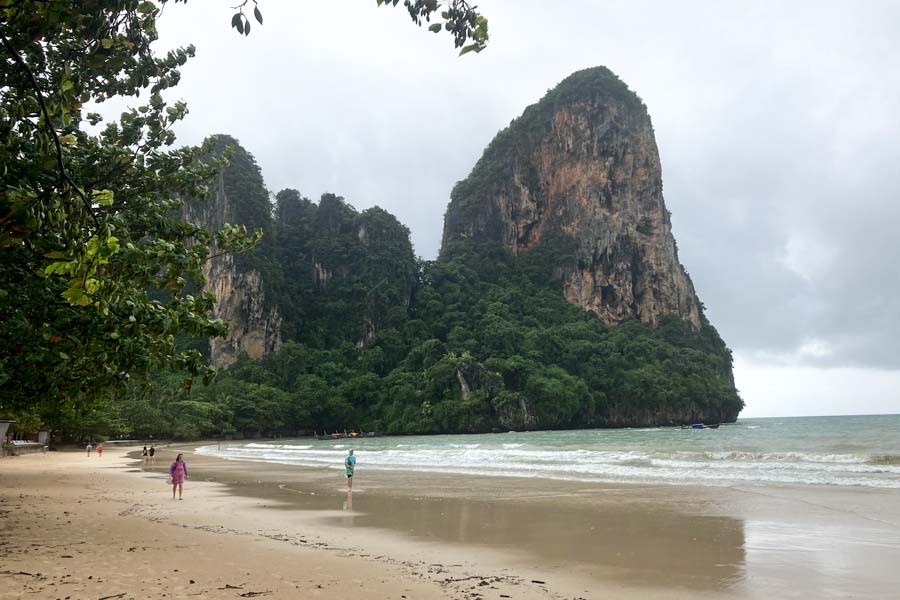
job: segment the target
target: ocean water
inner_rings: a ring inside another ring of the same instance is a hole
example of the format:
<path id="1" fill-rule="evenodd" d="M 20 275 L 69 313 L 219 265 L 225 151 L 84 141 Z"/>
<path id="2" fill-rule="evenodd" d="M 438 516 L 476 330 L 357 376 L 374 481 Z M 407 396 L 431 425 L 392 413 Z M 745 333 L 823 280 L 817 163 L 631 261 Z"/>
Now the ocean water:
<path id="1" fill-rule="evenodd" d="M 199 447 L 196 452 L 231 459 L 341 469 L 348 449 L 353 447 L 362 469 L 540 478 L 592 482 L 691 485 L 776 484 L 900 488 L 900 415 L 808 417 L 743 419 L 716 429 L 644 428 L 500 433 L 496 434 L 383 437 L 319 441 L 304 439 L 263 442 L 239 442 Z"/>

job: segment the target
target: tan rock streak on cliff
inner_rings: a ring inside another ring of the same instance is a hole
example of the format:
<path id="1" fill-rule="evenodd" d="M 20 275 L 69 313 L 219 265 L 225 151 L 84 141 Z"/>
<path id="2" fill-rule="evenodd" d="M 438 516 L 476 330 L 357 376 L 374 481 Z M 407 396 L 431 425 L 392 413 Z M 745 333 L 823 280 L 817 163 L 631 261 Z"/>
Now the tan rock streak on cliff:
<path id="1" fill-rule="evenodd" d="M 204 267 L 205 284 L 202 291 L 213 293 L 216 299 L 212 312 L 213 317 L 228 322 L 229 330 L 226 338 L 210 338 L 210 361 L 213 365 L 228 367 L 243 353 L 252 359 L 257 360 L 281 348 L 281 317 L 277 308 L 266 301 L 261 274 L 255 270 L 238 268 L 234 256 L 225 254 L 208 261 Z M 185 211 L 185 219 L 214 232 L 233 219 L 231 201 L 225 193 L 223 176 L 219 175 L 212 196 L 207 202 L 188 202 Z"/>
<path id="2" fill-rule="evenodd" d="M 699 303 L 688 275 L 680 263 L 662 193 L 661 165 L 650 118 L 642 102 L 608 71 L 600 67 L 574 74 L 516 121 L 491 144 L 470 179 L 482 168 L 492 168 L 508 178 L 480 197 L 459 197 L 470 189 L 462 182 L 449 207 L 444 239 L 489 239 L 499 230 L 499 242 L 514 256 L 537 249 L 551 231 L 574 243 L 576 254 L 556 267 L 566 300 L 598 315 L 609 325 L 634 317 L 656 325 L 667 315 L 676 315 L 700 328 Z M 593 90 L 583 82 L 599 73 L 598 85 L 615 87 L 611 90 Z M 580 85 L 578 93 L 553 96 L 566 86 Z M 560 96 L 567 100 L 550 108 L 544 104 L 558 102 Z M 511 135 L 519 139 L 509 150 Z M 506 168 L 481 167 L 500 163 Z"/>

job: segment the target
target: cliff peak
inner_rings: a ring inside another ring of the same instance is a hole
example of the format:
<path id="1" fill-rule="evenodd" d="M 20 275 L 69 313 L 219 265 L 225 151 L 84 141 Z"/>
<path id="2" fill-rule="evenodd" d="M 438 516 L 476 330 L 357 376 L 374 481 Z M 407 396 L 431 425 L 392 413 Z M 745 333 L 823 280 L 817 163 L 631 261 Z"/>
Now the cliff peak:
<path id="1" fill-rule="evenodd" d="M 441 257 L 449 257 L 461 250 L 500 245 L 509 255 L 551 250 L 554 255 L 553 276 L 561 282 L 566 300 L 598 315 L 610 325 L 633 317 L 658 325 L 665 316 L 676 315 L 700 328 L 700 307 L 690 279 L 679 261 L 668 213 L 663 200 L 661 168 L 650 116 L 640 98 L 608 68 L 597 67 L 572 73 L 495 137 L 469 176 L 454 187 L 445 220 Z"/>

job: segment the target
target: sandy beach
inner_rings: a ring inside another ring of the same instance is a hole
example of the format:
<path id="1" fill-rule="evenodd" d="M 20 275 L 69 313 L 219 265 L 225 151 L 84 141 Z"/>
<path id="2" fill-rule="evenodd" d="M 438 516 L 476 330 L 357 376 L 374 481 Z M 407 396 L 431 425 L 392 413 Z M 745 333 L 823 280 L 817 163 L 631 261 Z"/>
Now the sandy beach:
<path id="1" fill-rule="evenodd" d="M 134 448 L 108 448 L 102 458 L 80 452 L 54 452 L 0 460 L 0 523 L 5 551 L 0 556 L 0 598 L 302 598 L 351 594 L 377 598 L 517 598 L 884 598 L 894 595 L 898 578 L 893 571 L 900 558 L 900 495 L 897 491 L 791 487 L 604 486 L 530 479 L 391 473 L 358 471 L 353 494 L 347 494 L 341 470 L 231 461 L 195 455 L 189 445 L 163 448 L 155 465 L 143 466 Z M 176 451 L 185 450 L 190 472 L 183 501 L 172 500 L 165 472 Z"/>

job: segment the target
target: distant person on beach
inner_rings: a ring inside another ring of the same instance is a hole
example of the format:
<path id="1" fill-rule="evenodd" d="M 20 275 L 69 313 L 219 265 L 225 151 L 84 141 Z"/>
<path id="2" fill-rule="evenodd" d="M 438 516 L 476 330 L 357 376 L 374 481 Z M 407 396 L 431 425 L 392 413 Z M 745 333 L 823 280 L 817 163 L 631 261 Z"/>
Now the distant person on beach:
<path id="1" fill-rule="evenodd" d="M 183 459 L 183 454 L 179 453 L 170 467 L 170 476 L 173 487 L 173 499 L 175 499 L 176 488 L 177 489 L 179 499 L 182 500 L 182 492 L 183 484 L 187 476 L 187 469 L 186 464 Z"/>
<path id="2" fill-rule="evenodd" d="M 100 442 L 97 447 L 98 458 L 102 458 L 103 446 L 102 442 L 101 444 Z"/>
<path id="3" fill-rule="evenodd" d="M 142 452 L 142 456 L 144 464 L 148 463 L 149 458 L 147 446 L 144 446 Z"/>
<path id="4" fill-rule="evenodd" d="M 90 456 L 91 452 L 93 448 L 91 444 L 92 443 L 88 443 L 86 447 L 86 450 L 87 456 Z"/>
<path id="5" fill-rule="evenodd" d="M 149 449 L 149 455 L 150 461 L 151 463 L 155 463 L 155 456 L 156 450 L 155 448 L 152 444 Z"/>
<path id="6" fill-rule="evenodd" d="M 348 490 L 352 489 L 352 481 L 354 473 L 356 462 L 356 458 L 353 449 L 350 449 L 348 455 L 345 460 L 345 466 L 346 474 L 348 485 Z"/>

